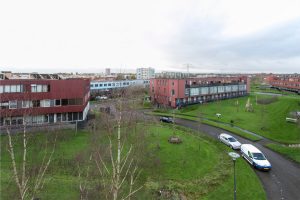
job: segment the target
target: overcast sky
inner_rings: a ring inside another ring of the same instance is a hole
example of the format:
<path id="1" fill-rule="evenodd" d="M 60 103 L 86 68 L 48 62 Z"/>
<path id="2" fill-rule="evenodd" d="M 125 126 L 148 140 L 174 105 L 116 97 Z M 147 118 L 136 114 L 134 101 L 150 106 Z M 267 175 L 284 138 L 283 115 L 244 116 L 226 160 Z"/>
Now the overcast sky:
<path id="1" fill-rule="evenodd" d="M 300 73 L 300 0 L 152 0 L 123 0 L 119 1 L 109 0 L 105 1 L 99 0 L 53 0 L 49 1 L 37 0 L 8 0 L 0 2 L 0 70 L 9 70 L 17 72 L 103 72 L 105 68 L 109 67 L 116 71 L 131 71 L 138 67 L 153 67 L 158 71 L 166 70 L 171 71 L 185 71 L 188 63 L 191 72 L 257 72 Z"/>

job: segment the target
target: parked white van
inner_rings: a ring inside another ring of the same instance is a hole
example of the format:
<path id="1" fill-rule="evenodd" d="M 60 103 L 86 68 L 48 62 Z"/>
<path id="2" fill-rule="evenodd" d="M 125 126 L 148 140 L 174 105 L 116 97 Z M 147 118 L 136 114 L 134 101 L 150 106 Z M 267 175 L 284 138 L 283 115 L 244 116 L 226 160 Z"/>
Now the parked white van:
<path id="1" fill-rule="evenodd" d="M 246 159 L 254 168 L 267 171 L 271 169 L 272 167 L 270 163 L 261 151 L 251 144 L 242 144 L 241 147 L 241 151 L 242 157 Z"/>

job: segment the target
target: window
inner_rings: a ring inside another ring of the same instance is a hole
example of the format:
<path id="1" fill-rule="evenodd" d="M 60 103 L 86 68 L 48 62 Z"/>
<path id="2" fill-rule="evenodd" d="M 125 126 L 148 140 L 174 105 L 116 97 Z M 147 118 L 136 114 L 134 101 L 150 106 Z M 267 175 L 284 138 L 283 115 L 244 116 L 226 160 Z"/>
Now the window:
<path id="1" fill-rule="evenodd" d="M 108 84 L 104 84 L 104 87 L 108 86 L 106 85 Z"/>
<path id="2" fill-rule="evenodd" d="M 74 121 L 78 120 L 78 113 L 77 112 L 73 112 L 73 119 Z"/>
<path id="3" fill-rule="evenodd" d="M 60 99 L 56 99 L 55 102 L 55 106 L 60 106 L 61 104 L 61 100 Z"/>
<path id="4" fill-rule="evenodd" d="M 37 85 L 35 84 L 31 84 L 31 92 L 37 92 Z"/>
<path id="5" fill-rule="evenodd" d="M 62 121 L 67 121 L 67 113 L 62 113 Z"/>
<path id="6" fill-rule="evenodd" d="M 17 120 L 17 124 L 22 125 L 23 123 L 23 118 L 18 118 Z"/>
<path id="7" fill-rule="evenodd" d="M 41 107 L 50 107 L 50 100 L 41 100 Z"/>
<path id="8" fill-rule="evenodd" d="M 12 109 L 16 109 L 17 107 L 17 101 L 15 100 L 11 101 L 9 101 L 9 108 Z"/>
<path id="9" fill-rule="evenodd" d="M 61 113 L 57 113 L 56 116 L 56 120 L 57 122 L 61 122 Z"/>
<path id="10" fill-rule="evenodd" d="M 23 92 L 23 85 L 16 85 L 16 91 L 19 92 Z"/>
<path id="11" fill-rule="evenodd" d="M 175 95 L 175 91 L 176 90 L 172 89 L 171 94 L 173 97 Z"/>
<path id="12" fill-rule="evenodd" d="M 16 93 L 17 91 L 17 85 L 11 85 L 10 90 L 11 93 Z"/>
<path id="13" fill-rule="evenodd" d="M 98 84 L 95 84 L 95 87 L 98 87 Z"/>
<path id="14" fill-rule="evenodd" d="M 42 92 L 42 85 L 37 85 L 37 92 Z"/>
<path id="15" fill-rule="evenodd" d="M 22 101 L 17 101 L 17 106 L 18 110 L 20 108 L 22 108 Z"/>
<path id="16" fill-rule="evenodd" d="M 90 87 L 94 87 L 94 85 L 92 84 L 90 84 Z"/>
<path id="17" fill-rule="evenodd" d="M 22 101 L 22 108 L 27 108 L 32 107 L 32 102 L 30 101 Z"/>
<path id="18" fill-rule="evenodd" d="M 46 123 L 50 122 L 49 121 L 49 119 L 48 115 L 44 115 L 43 117 L 43 121 Z"/>
<path id="19" fill-rule="evenodd" d="M 50 107 L 54 107 L 55 103 L 55 100 L 50 100 Z"/>
<path id="20" fill-rule="evenodd" d="M 68 105 L 75 105 L 75 99 L 68 99 Z"/>
<path id="21" fill-rule="evenodd" d="M 40 107 L 40 100 L 33 100 L 32 103 L 33 107 Z"/>
<path id="22" fill-rule="evenodd" d="M 101 88 L 103 85 L 103 84 L 99 84 Z"/>
<path id="23" fill-rule="evenodd" d="M 79 112 L 79 116 L 78 120 L 83 120 L 83 113 L 81 112 Z"/>
<path id="24" fill-rule="evenodd" d="M 67 115 L 67 121 L 72 121 L 72 112 L 69 112 Z"/>
<path id="25" fill-rule="evenodd" d="M 10 85 L 5 85 L 4 92 L 6 93 L 10 93 Z"/>
<path id="26" fill-rule="evenodd" d="M 68 105 L 68 99 L 62 99 L 61 102 L 62 107 L 63 106 Z"/>
<path id="27" fill-rule="evenodd" d="M 46 92 L 50 91 L 50 84 L 49 86 L 47 85 L 43 85 L 42 88 L 42 92 Z"/>
<path id="28" fill-rule="evenodd" d="M 1 84 L 0 86 L 0 93 L 3 93 L 4 92 L 4 88 Z"/>
<path id="29" fill-rule="evenodd" d="M 77 98 L 79 99 L 75 99 L 75 104 L 78 105 L 82 105 L 83 103 L 83 99 L 81 98 Z"/>
<path id="30" fill-rule="evenodd" d="M 2 109 L 8 109 L 9 107 L 9 102 L 7 101 L 8 102 L 4 102 L 0 103 L 1 110 Z"/>
<path id="31" fill-rule="evenodd" d="M 108 86 L 111 86 L 111 83 L 109 83 Z"/>

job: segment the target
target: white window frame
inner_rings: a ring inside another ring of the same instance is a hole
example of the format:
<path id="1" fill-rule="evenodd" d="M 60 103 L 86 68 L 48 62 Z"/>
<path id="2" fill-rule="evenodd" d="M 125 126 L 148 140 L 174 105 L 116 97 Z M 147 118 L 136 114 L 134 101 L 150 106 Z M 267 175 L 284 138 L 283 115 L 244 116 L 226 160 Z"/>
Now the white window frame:
<path id="1" fill-rule="evenodd" d="M 37 91 L 37 85 L 35 84 L 31 84 L 31 92 L 36 93 Z"/>
<path id="2" fill-rule="evenodd" d="M 41 107 L 50 107 L 50 99 L 44 99 L 46 100 L 41 100 Z"/>
<path id="3" fill-rule="evenodd" d="M 13 101 L 9 101 L 9 109 L 17 109 L 17 100 L 11 100 Z M 12 107 L 12 105 L 13 105 L 13 106 Z"/>

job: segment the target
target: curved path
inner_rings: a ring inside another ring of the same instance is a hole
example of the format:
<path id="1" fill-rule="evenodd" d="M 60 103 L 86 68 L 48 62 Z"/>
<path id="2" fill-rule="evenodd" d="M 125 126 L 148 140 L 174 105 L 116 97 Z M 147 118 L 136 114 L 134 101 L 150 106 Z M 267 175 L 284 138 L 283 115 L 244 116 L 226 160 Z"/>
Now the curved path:
<path id="1" fill-rule="evenodd" d="M 216 139 L 220 133 L 227 133 L 234 136 L 242 143 L 247 143 L 252 144 L 259 148 L 266 156 L 272 165 L 272 170 L 269 172 L 264 172 L 256 170 L 255 171 L 262 183 L 267 195 L 267 199 L 274 200 L 300 200 L 300 165 L 293 162 L 287 159 L 275 152 L 263 146 L 264 140 L 257 142 L 253 142 L 231 133 L 222 129 L 203 124 L 201 124 L 200 128 L 202 132 Z M 197 122 L 181 119 L 176 118 L 176 124 L 197 130 L 199 127 Z"/>

